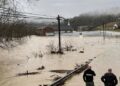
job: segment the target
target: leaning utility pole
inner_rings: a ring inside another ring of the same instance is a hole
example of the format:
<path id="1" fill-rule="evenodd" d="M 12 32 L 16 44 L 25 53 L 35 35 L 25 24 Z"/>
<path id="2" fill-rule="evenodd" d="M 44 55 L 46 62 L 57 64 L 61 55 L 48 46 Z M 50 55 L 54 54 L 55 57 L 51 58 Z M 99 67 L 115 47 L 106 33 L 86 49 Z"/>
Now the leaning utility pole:
<path id="1" fill-rule="evenodd" d="M 61 44 L 61 33 L 60 22 L 60 18 L 59 14 L 57 18 L 58 22 L 58 32 L 59 44 L 59 48 L 58 53 L 62 54 L 60 53 L 62 53 Z"/>

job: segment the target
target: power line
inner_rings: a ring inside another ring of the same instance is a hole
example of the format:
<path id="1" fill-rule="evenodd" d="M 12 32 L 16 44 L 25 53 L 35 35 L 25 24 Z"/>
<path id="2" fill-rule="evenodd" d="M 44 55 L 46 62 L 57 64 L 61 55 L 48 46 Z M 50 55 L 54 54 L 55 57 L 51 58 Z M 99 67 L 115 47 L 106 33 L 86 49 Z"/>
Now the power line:
<path id="1" fill-rule="evenodd" d="M 26 18 L 39 19 L 49 19 L 56 20 L 56 18 L 51 18 L 45 17 L 33 16 L 27 16 L 23 15 L 13 14 L 8 15 L 6 14 L 2 14 L 4 15 L 0 15 L 2 18 L 2 16 L 5 17 L 12 17 L 23 18 L 28 19 Z"/>
<path id="2" fill-rule="evenodd" d="M 11 10 L 13 12 L 17 12 L 15 13 L 11 13 L 13 14 L 9 13 L 8 14 L 10 14 L 10 16 L 13 17 L 27 18 L 40 19 L 56 19 L 57 21 L 57 18 L 53 16 L 44 15 L 32 13 L 27 12 L 23 12 L 16 10 L 16 8 L 14 0 L 9 0 L 9 3 L 13 3 L 13 7 L 7 7 L 9 8 L 5 7 L 1 7 L 0 10 L 6 11 L 10 12 L 8 11 Z M 7 13 L 8 12 L 4 13 L 6 12 L 3 12 L 4 15 L 3 16 L 9 16 L 7 15 L 6 15 Z M 59 18 L 64 20 L 66 18 L 63 17 L 61 17 Z M 16 1 L 16 3 L 21 4 L 20 2 Z"/>
<path id="3" fill-rule="evenodd" d="M 7 12 L 8 9 L 8 12 L 10 8 L 0 8 L 0 10 L 6 9 L 5 10 L 7 11 L 3 12 L 0 12 L 2 15 L 0 15 L 0 16 L 4 16 L 8 17 L 6 16 L 10 17 L 14 17 L 23 18 L 28 19 L 26 18 L 39 19 L 52 19 L 57 20 L 57 18 L 56 17 L 44 15 L 31 13 L 25 12 L 23 12 L 15 11 L 17 13 L 11 13 Z M 60 17 L 61 20 L 65 20 L 65 18 L 61 16 Z M 13 12 L 14 12 L 14 10 L 12 8 Z M 11 15 L 6 15 L 9 14 Z"/>
<path id="4" fill-rule="evenodd" d="M 20 14 L 27 16 L 36 17 L 40 17 L 38 16 L 45 18 L 55 19 L 56 17 L 45 15 L 37 14 L 25 12 L 15 11 L 18 12 Z M 10 8 L 0 8 L 0 10 L 1 10 L 5 9 L 6 11 Z"/>
<path id="5" fill-rule="evenodd" d="M 27 15 L 16 13 L 10 13 L 4 12 L 0 12 L 1 15 L 0 16 L 4 16 L 8 17 L 6 16 L 11 17 L 9 16 L 14 17 L 19 17 L 28 18 L 32 18 L 45 19 L 57 19 L 55 18 L 47 17 L 39 16 L 31 15 Z"/>

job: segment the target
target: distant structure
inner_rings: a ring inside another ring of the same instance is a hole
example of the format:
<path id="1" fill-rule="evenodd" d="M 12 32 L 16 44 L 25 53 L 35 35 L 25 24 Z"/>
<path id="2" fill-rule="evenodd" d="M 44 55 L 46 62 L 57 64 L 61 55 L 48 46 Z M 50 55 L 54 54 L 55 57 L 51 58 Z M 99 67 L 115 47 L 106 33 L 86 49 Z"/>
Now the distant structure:
<path id="1" fill-rule="evenodd" d="M 61 32 L 64 33 L 68 33 L 73 31 L 74 30 L 70 25 L 69 27 L 70 23 L 67 25 L 61 24 Z M 58 28 L 57 25 L 50 25 L 49 27 L 55 28 L 53 29 L 55 30 L 53 31 L 58 32 Z"/>
<path id="2" fill-rule="evenodd" d="M 43 28 L 43 30 L 44 34 L 45 32 L 45 36 L 54 36 L 55 35 L 55 31 L 54 28 L 50 27 L 47 27 Z"/>
<path id="3" fill-rule="evenodd" d="M 67 25 L 70 26 L 70 22 L 69 20 Z"/>
<path id="4" fill-rule="evenodd" d="M 45 25 L 47 26 L 42 26 L 36 29 L 35 34 L 35 35 L 42 36 L 54 36 L 57 32 L 58 34 L 58 30 L 57 25 Z M 69 27 L 70 22 L 68 25 L 61 25 L 61 32 L 64 33 L 72 33 L 74 29 L 70 26 Z"/>
<path id="5" fill-rule="evenodd" d="M 118 24 L 115 23 L 113 26 L 113 30 L 118 29 Z"/>
<path id="6" fill-rule="evenodd" d="M 55 31 L 54 28 L 47 26 L 48 27 L 43 27 L 36 29 L 36 30 L 35 34 L 41 36 L 54 36 L 55 35 Z"/>
<path id="7" fill-rule="evenodd" d="M 80 32 L 83 31 L 87 31 L 92 30 L 93 27 L 91 26 L 78 26 L 77 30 Z"/>

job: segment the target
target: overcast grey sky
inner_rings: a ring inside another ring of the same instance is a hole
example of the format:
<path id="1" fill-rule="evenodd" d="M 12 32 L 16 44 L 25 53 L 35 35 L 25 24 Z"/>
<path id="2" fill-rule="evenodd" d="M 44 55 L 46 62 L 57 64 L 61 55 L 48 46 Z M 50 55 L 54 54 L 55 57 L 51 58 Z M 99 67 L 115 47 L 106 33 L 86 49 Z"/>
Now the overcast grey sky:
<path id="1" fill-rule="evenodd" d="M 76 16 L 83 13 L 87 13 L 93 11 L 98 11 L 98 10 L 100 11 L 105 10 L 110 8 L 119 7 L 120 1 L 120 0 L 35 0 L 37 1 L 33 0 L 29 0 L 30 2 L 31 3 L 27 3 L 27 0 L 19 0 L 17 1 L 21 3 L 17 3 L 17 5 L 21 10 L 26 12 L 35 13 L 43 15 L 57 16 L 59 14 L 65 17 L 71 17 Z"/>

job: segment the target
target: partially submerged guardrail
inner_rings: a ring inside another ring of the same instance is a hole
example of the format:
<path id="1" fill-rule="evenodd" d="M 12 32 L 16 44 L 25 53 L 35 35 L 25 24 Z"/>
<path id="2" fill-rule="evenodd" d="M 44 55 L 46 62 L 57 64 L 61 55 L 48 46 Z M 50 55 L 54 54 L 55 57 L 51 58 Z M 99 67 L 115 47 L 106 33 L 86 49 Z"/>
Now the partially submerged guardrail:
<path id="1" fill-rule="evenodd" d="M 78 73 L 80 73 L 84 71 L 88 66 L 89 63 L 86 64 L 81 66 L 77 68 L 76 68 L 72 71 L 63 77 L 57 80 L 52 84 L 49 86 L 60 86 L 64 84 L 66 80 L 67 80 L 74 75 Z"/>
<path id="2" fill-rule="evenodd" d="M 90 60 L 88 61 L 84 64 L 80 66 L 79 66 L 73 70 L 63 77 L 57 80 L 50 85 L 51 86 L 61 86 L 69 79 L 74 75 L 79 74 L 77 73 L 81 73 L 88 68 L 89 65 L 93 60 L 94 59 L 97 58 L 95 57 L 92 59 L 88 59 Z"/>

